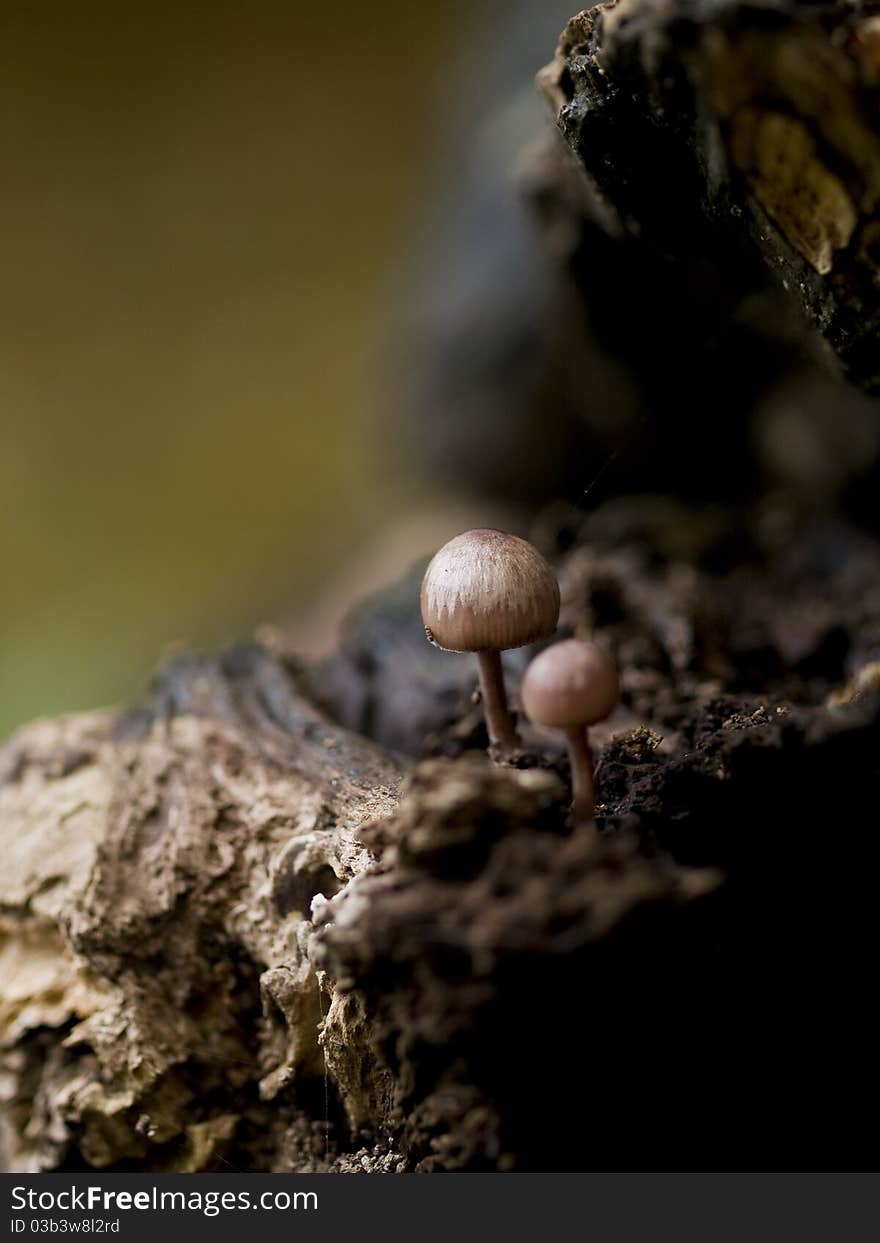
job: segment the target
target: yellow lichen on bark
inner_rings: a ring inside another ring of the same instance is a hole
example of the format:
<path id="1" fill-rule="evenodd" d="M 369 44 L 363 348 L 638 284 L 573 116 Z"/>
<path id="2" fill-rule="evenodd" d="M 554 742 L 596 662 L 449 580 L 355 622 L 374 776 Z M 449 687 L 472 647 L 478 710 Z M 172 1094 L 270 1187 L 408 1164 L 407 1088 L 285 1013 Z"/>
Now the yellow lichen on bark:
<path id="1" fill-rule="evenodd" d="M 755 198 L 779 227 L 790 244 L 822 275 L 831 271 L 836 251 L 848 245 L 857 224 L 857 211 L 842 181 L 824 165 L 809 131 L 801 121 L 782 113 L 744 107 L 731 120 L 731 152 L 734 164 L 745 177 Z"/>

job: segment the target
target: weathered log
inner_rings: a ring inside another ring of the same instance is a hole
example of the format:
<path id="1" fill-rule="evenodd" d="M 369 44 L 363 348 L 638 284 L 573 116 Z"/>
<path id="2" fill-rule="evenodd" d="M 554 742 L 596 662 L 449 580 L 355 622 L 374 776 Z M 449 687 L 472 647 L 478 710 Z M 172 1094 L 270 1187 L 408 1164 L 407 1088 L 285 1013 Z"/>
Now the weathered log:
<path id="1" fill-rule="evenodd" d="M 16 1170 L 90 1167 L 188 1171 L 215 1167 L 285 1169 L 511 1168 L 529 1157 L 509 1125 L 509 1112 L 459 1060 L 447 1037 L 468 1038 L 474 1003 L 491 1000 L 496 960 L 538 952 L 563 965 L 570 946 L 597 943 L 639 904 L 675 908 L 707 887 L 704 879 L 640 856 L 628 838 L 602 846 L 590 831 L 566 835 L 563 791 L 555 775 L 499 769 L 479 755 L 420 769 L 395 813 L 399 768 L 371 744 L 334 727 L 298 693 L 289 670 L 266 650 L 252 644 L 213 660 L 180 659 L 163 672 L 148 707 L 133 713 L 102 713 L 43 723 L 22 730 L 1 752 L 0 819 L 8 860 L 2 883 L 2 1010 L 4 1162 Z M 367 962 L 383 981 L 399 1022 L 408 1014 L 423 1028 L 418 1039 L 396 1040 L 381 1023 L 369 988 L 352 989 L 362 967 Z M 438 936 L 427 920 L 448 918 L 451 879 L 467 880 L 454 934 Z M 506 871 L 513 901 L 500 926 L 491 900 L 499 866 Z M 467 969 L 461 993 L 450 997 L 441 972 L 457 961 Z M 437 982 L 410 1012 L 407 989 L 439 968 Z M 519 892 L 524 872 L 541 869 L 547 892 Z M 373 879 L 360 888 L 348 883 L 366 869 Z M 387 857 L 375 866 L 369 848 Z"/>
<path id="2" fill-rule="evenodd" d="M 40 723 L 19 732 L 0 752 L 0 819 L 4 856 L 0 893 L 0 1021 L 4 1054 L 3 1088 L 6 1159 L 14 1169 L 63 1167 L 66 1163 L 182 1170 L 211 1167 L 239 1150 L 265 1169 L 324 1160 L 324 1143 L 313 1129 L 333 1122 L 300 1102 L 323 1101 L 323 1059 L 317 1040 L 326 1002 L 304 948 L 311 898 L 331 894 L 369 861 L 354 835 L 359 821 L 391 810 L 401 771 L 389 755 L 331 725 L 297 693 L 290 675 L 268 652 L 255 645 L 236 649 L 217 660 L 180 659 L 163 672 L 148 707 L 133 713 L 107 712 Z"/>
<path id="3" fill-rule="evenodd" d="M 712 521 L 697 529 L 686 509 L 640 501 L 557 524 L 558 537 L 575 545 L 562 562 L 563 632 L 590 630 L 615 653 L 623 673 L 624 705 L 597 737 L 599 835 L 567 825 L 566 761 L 558 744 L 529 730 L 513 768 L 493 765 L 455 715 L 429 745 L 454 756 L 417 765 L 399 793 L 400 763 L 316 710 L 279 646 L 244 645 L 214 660 L 180 658 L 162 673 L 148 705 L 138 712 L 94 714 L 27 727 L 0 751 L 0 828 L 4 844 L 0 989 L 5 1160 L 13 1169 L 44 1168 L 431 1170 L 731 1166 L 748 1144 L 751 1165 L 864 1163 L 867 1139 L 852 1094 L 864 1101 L 873 1041 L 869 988 L 876 938 L 876 758 L 880 735 L 880 548 L 837 526 L 790 544 L 781 525 L 757 524 L 747 556 L 740 527 Z M 418 679 L 409 665 L 412 720 L 420 722 Z M 396 592 L 386 625 L 409 626 Z"/>

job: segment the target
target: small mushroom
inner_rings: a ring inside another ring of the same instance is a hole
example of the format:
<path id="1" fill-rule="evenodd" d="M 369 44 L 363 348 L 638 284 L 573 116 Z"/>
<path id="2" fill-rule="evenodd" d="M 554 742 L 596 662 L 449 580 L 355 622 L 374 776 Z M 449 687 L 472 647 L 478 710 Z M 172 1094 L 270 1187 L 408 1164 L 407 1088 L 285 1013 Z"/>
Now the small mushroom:
<path id="1" fill-rule="evenodd" d="M 522 705 L 533 723 L 565 731 L 571 764 L 573 793 L 572 812 L 576 821 L 593 820 L 595 807 L 595 791 L 593 762 L 587 730 L 609 716 L 619 700 L 619 675 L 610 657 L 594 643 L 577 639 L 569 639 L 550 646 L 538 655 L 526 671 L 521 690 Z"/>
<path id="2" fill-rule="evenodd" d="M 500 656 L 502 650 L 524 646 L 550 636 L 557 626 L 560 606 L 559 586 L 553 570 L 536 548 L 522 538 L 493 529 L 475 529 L 457 536 L 440 549 L 429 564 L 421 587 L 421 611 L 427 639 L 442 650 L 478 653 L 480 685 L 490 743 L 515 746 L 518 738 L 508 706 Z"/>

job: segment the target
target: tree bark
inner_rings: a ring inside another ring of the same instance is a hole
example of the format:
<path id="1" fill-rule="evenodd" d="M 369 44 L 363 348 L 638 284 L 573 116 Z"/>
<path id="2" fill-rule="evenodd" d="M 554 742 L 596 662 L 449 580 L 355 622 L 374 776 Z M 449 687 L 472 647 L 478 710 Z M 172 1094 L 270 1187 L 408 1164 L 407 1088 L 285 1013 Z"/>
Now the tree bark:
<path id="1" fill-rule="evenodd" d="M 561 38 L 555 60 L 540 76 L 560 129 L 585 174 L 584 201 L 600 227 L 619 237 L 631 236 L 663 255 L 719 254 L 735 288 L 759 258 L 773 282 L 806 313 L 846 376 L 872 393 L 880 389 L 880 363 L 876 343 L 880 319 L 880 291 L 877 208 L 880 201 L 880 134 L 875 123 L 880 96 L 880 7 L 873 3 L 728 0 L 613 0 L 573 17 Z"/>
<path id="2" fill-rule="evenodd" d="M 177 1170 L 211 1168 L 233 1148 L 261 1154 L 266 1168 L 324 1160 L 324 1151 L 295 1096 L 322 1096 L 324 1058 L 317 1039 L 327 1004 L 303 940 L 315 894 L 331 895 L 370 861 L 354 835 L 362 820 L 393 809 L 401 770 L 390 755 L 332 725 L 298 694 L 291 674 L 265 648 L 243 645 L 215 660 L 183 659 L 162 672 L 149 705 L 135 712 L 102 712 L 36 724 L 20 732 L 0 751 L 0 821 L 5 859 L 0 886 L 0 1024 L 5 1052 L 3 1087 L 6 1159 L 13 1169 L 52 1169 L 74 1158 L 100 1168 L 128 1163 Z"/>

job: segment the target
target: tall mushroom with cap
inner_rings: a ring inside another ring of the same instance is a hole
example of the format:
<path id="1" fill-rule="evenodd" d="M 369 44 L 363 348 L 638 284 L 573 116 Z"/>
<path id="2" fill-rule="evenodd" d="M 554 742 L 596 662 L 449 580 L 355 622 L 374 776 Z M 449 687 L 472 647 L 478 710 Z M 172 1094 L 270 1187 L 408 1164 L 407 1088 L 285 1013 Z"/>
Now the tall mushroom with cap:
<path id="1" fill-rule="evenodd" d="M 596 643 L 570 638 L 550 646 L 538 655 L 526 671 L 521 690 L 523 707 L 532 722 L 564 731 L 571 763 L 573 792 L 572 813 L 577 821 L 593 820 L 595 808 L 595 790 L 593 760 L 587 730 L 609 716 L 619 700 L 619 679 L 617 669 L 608 655 Z"/>
<path id="2" fill-rule="evenodd" d="M 535 547 L 517 536 L 493 529 L 475 529 L 457 536 L 440 549 L 429 564 L 421 587 L 421 611 L 427 639 L 443 650 L 478 653 L 480 685 L 490 743 L 515 746 L 518 737 L 508 706 L 500 656 L 501 651 L 524 646 L 550 636 L 557 626 L 560 606 L 559 586 L 554 571 Z"/>

